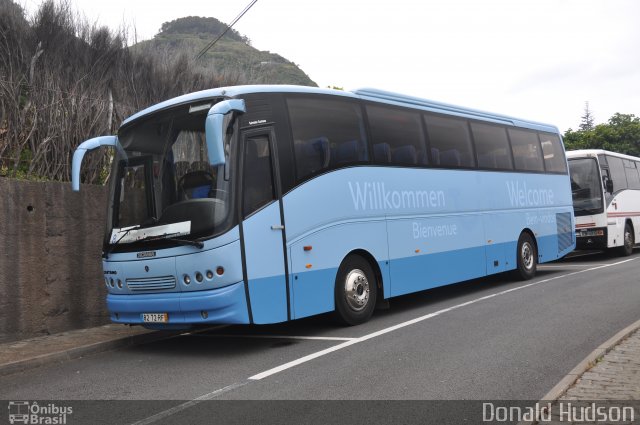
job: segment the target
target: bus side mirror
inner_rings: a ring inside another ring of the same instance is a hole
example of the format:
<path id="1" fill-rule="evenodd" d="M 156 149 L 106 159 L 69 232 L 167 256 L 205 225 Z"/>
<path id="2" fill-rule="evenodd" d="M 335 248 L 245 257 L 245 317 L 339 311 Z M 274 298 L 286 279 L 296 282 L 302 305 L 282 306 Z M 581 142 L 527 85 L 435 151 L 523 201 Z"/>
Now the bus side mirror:
<path id="1" fill-rule="evenodd" d="M 613 193 L 614 189 L 613 182 L 611 179 L 607 178 L 605 181 L 605 188 L 606 192 L 611 193 Z"/>
<path id="2" fill-rule="evenodd" d="M 225 165 L 224 138 L 226 129 L 224 128 L 225 116 L 233 111 L 244 113 L 246 110 L 244 100 L 238 99 L 230 99 L 218 103 L 211 107 L 206 118 L 205 124 L 206 140 L 209 161 L 212 166 Z"/>
<path id="3" fill-rule="evenodd" d="M 80 190 L 80 171 L 83 158 L 86 152 L 104 146 L 111 146 L 122 150 L 117 138 L 118 137 L 111 135 L 113 136 L 102 136 L 90 139 L 80 144 L 74 152 L 72 164 L 72 190 L 76 192 Z"/>

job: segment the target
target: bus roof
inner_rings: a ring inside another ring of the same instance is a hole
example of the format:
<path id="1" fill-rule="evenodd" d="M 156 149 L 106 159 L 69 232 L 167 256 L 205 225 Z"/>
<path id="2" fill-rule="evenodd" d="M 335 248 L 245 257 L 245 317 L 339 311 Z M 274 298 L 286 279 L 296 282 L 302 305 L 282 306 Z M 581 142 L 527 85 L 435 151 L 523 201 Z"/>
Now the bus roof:
<path id="1" fill-rule="evenodd" d="M 629 160 L 640 161 L 640 158 L 628 155 L 601 149 L 584 149 L 580 150 L 576 150 L 566 151 L 567 158 L 593 157 L 599 155 L 609 155 Z"/>
<path id="2" fill-rule="evenodd" d="M 232 98 L 255 93 L 302 93 L 321 94 L 361 99 L 433 112 L 442 113 L 521 127 L 549 132 L 558 133 L 557 126 L 536 122 L 449 104 L 391 92 L 368 88 L 356 90 L 352 92 L 330 89 L 325 89 L 313 87 L 288 85 L 245 85 L 216 88 L 190 93 L 170 99 L 149 107 L 129 117 L 123 121 L 122 126 L 149 114 L 175 106 L 215 98 Z"/>

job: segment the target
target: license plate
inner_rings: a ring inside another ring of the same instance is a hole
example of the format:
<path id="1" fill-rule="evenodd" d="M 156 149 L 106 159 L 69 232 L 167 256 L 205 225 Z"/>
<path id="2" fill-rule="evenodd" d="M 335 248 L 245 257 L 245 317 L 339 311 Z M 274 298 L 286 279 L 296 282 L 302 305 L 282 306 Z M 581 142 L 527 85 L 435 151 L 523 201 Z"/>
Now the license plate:
<path id="1" fill-rule="evenodd" d="M 164 323 L 168 322 L 168 313 L 144 313 L 143 315 L 142 313 L 143 322 L 148 323 Z"/>
<path id="2" fill-rule="evenodd" d="M 578 238 L 579 237 L 586 237 L 599 236 L 603 236 L 604 234 L 605 233 L 601 230 L 584 230 L 577 233 Z"/>

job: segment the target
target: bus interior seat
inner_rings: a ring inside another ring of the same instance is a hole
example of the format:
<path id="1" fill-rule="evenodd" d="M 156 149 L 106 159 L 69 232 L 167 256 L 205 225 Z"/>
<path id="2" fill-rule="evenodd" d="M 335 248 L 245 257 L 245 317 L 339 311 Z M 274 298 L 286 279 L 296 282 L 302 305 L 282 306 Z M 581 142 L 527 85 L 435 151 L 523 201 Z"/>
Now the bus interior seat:
<path id="1" fill-rule="evenodd" d="M 444 166 L 461 166 L 461 155 L 457 149 L 451 149 L 441 152 L 440 157 L 440 164 Z"/>
<path id="2" fill-rule="evenodd" d="M 422 149 L 417 151 L 418 163 L 420 165 L 425 165 L 429 164 L 429 159 L 428 161 L 427 153 L 426 149 Z"/>
<path id="3" fill-rule="evenodd" d="M 436 148 L 431 148 L 430 151 L 431 151 L 431 155 L 432 161 L 434 165 L 440 165 L 440 150 Z"/>
<path id="4" fill-rule="evenodd" d="M 336 156 L 337 164 L 341 164 L 361 161 L 366 160 L 367 155 L 366 150 L 366 146 L 362 140 L 357 139 L 341 143 L 337 146 L 337 154 Z"/>
<path id="5" fill-rule="evenodd" d="M 214 182 L 212 174 L 210 172 L 202 170 L 195 170 L 197 171 L 192 171 L 184 175 L 180 180 L 179 189 L 183 199 L 193 199 L 206 198 L 208 197 Z"/>
<path id="6" fill-rule="evenodd" d="M 318 137 L 320 138 L 310 139 L 305 141 L 301 140 L 296 140 L 294 144 L 298 171 L 300 177 L 314 173 L 328 167 L 330 159 L 330 145 L 329 140 L 325 137 Z"/>
<path id="7" fill-rule="evenodd" d="M 375 161 L 387 164 L 391 162 L 391 151 L 389 143 L 378 143 L 373 146 L 374 153 L 374 157 Z"/>
<path id="8" fill-rule="evenodd" d="M 393 163 L 396 164 L 414 165 L 417 164 L 417 153 L 414 145 L 407 145 L 396 148 L 393 152 Z"/>

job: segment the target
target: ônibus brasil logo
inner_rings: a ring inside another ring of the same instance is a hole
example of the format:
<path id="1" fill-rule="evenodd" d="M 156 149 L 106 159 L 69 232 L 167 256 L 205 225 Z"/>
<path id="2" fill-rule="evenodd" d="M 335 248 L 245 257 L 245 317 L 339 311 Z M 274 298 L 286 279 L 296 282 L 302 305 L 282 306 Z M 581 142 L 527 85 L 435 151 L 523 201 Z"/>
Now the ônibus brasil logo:
<path id="1" fill-rule="evenodd" d="M 9 424 L 27 424 L 31 425 L 35 424 L 50 425 L 65 425 L 69 416 L 74 412 L 72 406 L 61 406 L 54 403 L 39 404 L 38 402 L 20 401 L 10 401 L 8 405 Z"/>

